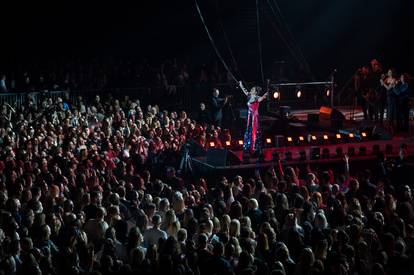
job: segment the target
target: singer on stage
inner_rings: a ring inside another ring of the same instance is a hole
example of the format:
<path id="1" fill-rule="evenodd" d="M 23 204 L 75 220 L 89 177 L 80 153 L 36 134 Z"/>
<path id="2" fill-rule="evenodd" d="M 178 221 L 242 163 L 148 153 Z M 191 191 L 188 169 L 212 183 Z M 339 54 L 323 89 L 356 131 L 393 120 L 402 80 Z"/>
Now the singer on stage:
<path id="1" fill-rule="evenodd" d="M 257 95 L 261 92 L 261 87 L 256 86 L 251 89 L 249 93 L 246 88 L 245 89 L 241 82 L 239 82 L 239 86 L 247 97 L 248 101 L 247 100 L 248 110 L 247 124 L 246 131 L 244 137 L 244 146 L 243 151 L 247 153 L 258 153 L 261 151 L 260 140 L 259 117 L 259 104 L 268 96 L 268 92 L 261 96 Z"/>

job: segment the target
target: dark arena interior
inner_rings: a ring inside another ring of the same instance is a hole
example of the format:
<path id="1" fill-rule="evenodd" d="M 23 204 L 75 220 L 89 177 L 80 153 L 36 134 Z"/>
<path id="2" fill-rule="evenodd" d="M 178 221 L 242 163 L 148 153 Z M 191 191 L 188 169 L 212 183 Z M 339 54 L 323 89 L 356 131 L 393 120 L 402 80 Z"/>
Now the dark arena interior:
<path id="1" fill-rule="evenodd" d="M 414 275 L 414 180 L 410 176 L 414 167 L 414 41 L 413 36 L 414 0 L 185 0 L 177 1 L 144 0 L 140 1 L 8 1 L 1 4 L 0 118 L 0 275 L 98 275 L 133 274 L 206 275 L 210 274 L 281 275 Z"/>

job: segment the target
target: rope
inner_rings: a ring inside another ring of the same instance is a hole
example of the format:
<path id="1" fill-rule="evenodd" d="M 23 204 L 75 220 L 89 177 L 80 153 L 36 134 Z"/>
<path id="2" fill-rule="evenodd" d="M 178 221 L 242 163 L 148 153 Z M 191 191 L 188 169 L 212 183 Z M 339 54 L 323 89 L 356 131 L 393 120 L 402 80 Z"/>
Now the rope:
<path id="1" fill-rule="evenodd" d="M 213 39 L 205 22 L 205 21 L 198 4 L 197 1 L 198 0 L 194 0 L 200 19 L 203 25 L 211 43 L 213 48 L 214 48 L 216 54 L 229 74 L 231 78 L 236 82 L 234 83 L 238 83 L 238 81 L 222 57 Z"/>
<path id="2" fill-rule="evenodd" d="M 261 35 L 260 28 L 259 9 L 259 0 L 256 0 L 256 11 L 257 27 L 258 45 L 259 62 L 260 70 L 261 82 L 263 86 L 265 82 L 264 79 L 263 67 L 262 52 L 262 48 Z"/>
<path id="3" fill-rule="evenodd" d="M 237 68 L 236 72 L 241 79 L 245 79 L 239 69 L 238 63 L 235 58 L 231 45 L 230 41 L 225 30 L 222 20 L 222 17 L 219 11 L 218 2 L 220 1 L 216 1 L 215 4 L 216 11 L 219 24 L 222 31 L 223 32 L 224 40 L 226 44 L 226 46 L 230 54 L 230 56 L 232 60 L 232 64 Z"/>
<path id="4" fill-rule="evenodd" d="M 301 49 L 296 42 L 289 26 L 286 22 L 286 20 L 282 13 L 280 8 L 277 2 L 277 0 L 272 0 L 272 1 L 278 12 L 280 16 L 281 20 L 287 31 L 288 35 L 289 35 L 294 47 L 297 51 L 300 57 L 301 57 L 306 69 L 312 78 L 313 78 L 313 74 L 307 61 Z"/>
<path id="5" fill-rule="evenodd" d="M 313 75 L 310 70 L 309 66 L 306 60 L 303 55 L 303 53 L 299 58 L 296 52 L 301 50 L 294 49 L 289 42 L 285 37 L 281 31 L 273 24 L 271 24 L 276 31 L 279 35 L 279 36 L 285 44 L 288 49 L 291 53 L 292 55 L 299 64 L 303 64 L 309 75 L 313 80 Z M 268 4 L 272 13 L 280 25 L 282 25 L 283 24 L 279 18 L 277 14 L 269 0 L 267 0 L 267 4 Z M 274 4 L 277 6 L 279 12 L 281 11 L 280 10 L 277 5 L 278 4 Z M 283 17 L 282 14 L 280 12 L 280 17 L 284 18 Z M 287 26 L 286 22 L 284 25 Z"/>

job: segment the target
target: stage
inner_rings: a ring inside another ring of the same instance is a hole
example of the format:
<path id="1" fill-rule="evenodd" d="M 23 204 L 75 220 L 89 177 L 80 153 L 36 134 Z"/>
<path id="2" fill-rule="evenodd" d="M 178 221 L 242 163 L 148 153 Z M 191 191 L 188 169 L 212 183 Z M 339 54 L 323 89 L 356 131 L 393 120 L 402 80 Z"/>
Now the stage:
<path id="1" fill-rule="evenodd" d="M 262 136 L 263 152 L 262 156 L 243 156 L 242 146 L 233 146 L 221 149 L 213 148 L 208 149 L 205 156 L 191 156 L 193 170 L 201 175 L 212 174 L 216 175 L 240 171 L 250 172 L 256 169 L 265 169 L 274 165 L 279 159 L 285 165 L 301 166 L 317 164 L 321 167 L 343 164 L 343 154 L 349 155 L 351 163 L 360 167 L 376 161 L 379 152 L 384 152 L 390 159 L 399 157 L 401 145 L 405 148 L 408 160 L 413 160 L 414 152 L 414 139 L 412 134 L 400 133 L 393 136 L 381 125 L 371 121 L 364 121 L 361 108 L 353 110 L 349 107 L 338 107 L 337 110 L 343 114 L 344 118 L 340 126 L 334 125 L 325 125 L 320 121 L 309 121 L 310 116 L 319 114 L 320 109 L 292 110 L 290 119 L 280 119 L 270 116 L 262 116 L 260 121 L 263 131 Z M 410 130 L 414 128 L 411 124 Z"/>

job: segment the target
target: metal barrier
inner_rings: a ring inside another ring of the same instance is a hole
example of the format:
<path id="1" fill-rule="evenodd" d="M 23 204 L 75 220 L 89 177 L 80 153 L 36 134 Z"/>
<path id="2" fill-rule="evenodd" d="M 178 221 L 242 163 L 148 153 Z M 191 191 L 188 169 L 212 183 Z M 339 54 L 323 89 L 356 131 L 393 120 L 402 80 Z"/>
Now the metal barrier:
<path id="1" fill-rule="evenodd" d="M 13 106 L 19 107 L 28 103 L 30 100 L 37 104 L 41 103 L 41 100 L 46 97 L 49 97 L 53 99 L 53 100 L 57 100 L 57 98 L 64 98 L 69 96 L 69 92 L 67 91 L 44 91 L 42 92 L 19 93 L 6 93 L 0 94 L 0 103 L 1 105 L 5 103 L 7 103 Z"/>

